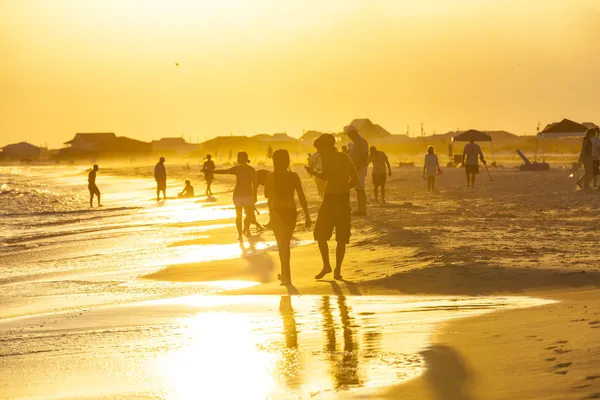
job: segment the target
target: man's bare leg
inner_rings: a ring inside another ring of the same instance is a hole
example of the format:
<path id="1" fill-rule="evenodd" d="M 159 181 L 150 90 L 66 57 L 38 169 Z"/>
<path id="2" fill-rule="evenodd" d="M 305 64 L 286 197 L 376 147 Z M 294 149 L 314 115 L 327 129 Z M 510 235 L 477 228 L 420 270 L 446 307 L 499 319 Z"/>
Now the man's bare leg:
<path id="1" fill-rule="evenodd" d="M 92 194 L 90 194 L 90 207 L 93 207 L 93 201 L 94 195 Z"/>
<path id="2" fill-rule="evenodd" d="M 472 173 L 474 174 L 471 174 L 471 181 L 470 185 L 472 189 L 474 186 L 475 181 L 476 177 L 476 174 Z"/>
<path id="3" fill-rule="evenodd" d="M 238 239 L 241 243 L 243 241 L 242 230 L 242 218 L 243 208 L 241 207 L 236 207 L 236 226 L 238 234 Z"/>
<path id="4" fill-rule="evenodd" d="M 471 174 L 469 173 L 466 174 L 467 184 L 467 188 L 470 188 L 471 186 Z"/>
<path id="5" fill-rule="evenodd" d="M 375 201 L 377 204 L 378 200 L 378 188 L 379 190 L 378 186 L 374 186 L 374 193 Z"/>
<path id="6" fill-rule="evenodd" d="M 387 202 L 385 200 L 385 184 L 381 185 L 381 199 L 382 203 L 383 203 Z"/>
<path id="7" fill-rule="evenodd" d="M 98 203 L 98 207 L 101 207 L 100 194 L 98 194 L 97 197 Z"/>
<path id="8" fill-rule="evenodd" d="M 315 279 L 320 279 L 324 277 L 324 276 L 332 271 L 329 259 L 329 251 L 328 242 L 325 240 L 319 240 L 318 243 L 319 248 L 323 263 L 323 267 L 320 273 L 315 276 Z"/>
<path id="9" fill-rule="evenodd" d="M 334 273 L 334 278 L 338 280 L 339 280 L 343 279 L 341 273 L 341 267 L 345 256 L 346 248 L 346 244 L 342 242 L 337 242 L 336 253 L 336 267 Z"/>

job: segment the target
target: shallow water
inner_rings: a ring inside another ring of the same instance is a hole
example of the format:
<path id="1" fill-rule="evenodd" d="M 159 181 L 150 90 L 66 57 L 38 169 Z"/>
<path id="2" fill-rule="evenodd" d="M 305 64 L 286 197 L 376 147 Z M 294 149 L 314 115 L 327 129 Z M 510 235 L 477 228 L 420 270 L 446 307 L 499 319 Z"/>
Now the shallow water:
<path id="1" fill-rule="evenodd" d="M 475 315 L 501 308 L 526 307 L 545 303 L 541 300 L 516 297 L 503 298 L 291 296 L 211 296 L 216 292 L 258 284 L 245 281 L 182 283 L 158 282 L 137 279 L 169 265 L 192 263 L 200 269 L 200 262 L 244 257 L 260 259 L 276 249 L 274 242 L 260 238 L 242 248 L 234 241 L 230 200 L 230 181 L 216 184 L 217 200 L 177 199 L 156 203 L 152 178 L 139 173 L 113 177 L 101 169 L 97 182 L 103 193 L 104 209 L 89 209 L 85 167 L 46 167 L 0 167 L 0 393 L 0 397 L 17 398 L 121 398 L 212 399 L 317 398 L 363 396 L 377 398 L 377 391 L 419 375 L 425 366 L 419 352 L 426 348 L 432 335 L 444 320 Z M 199 190 L 199 176 L 192 180 Z M 309 243 L 299 240 L 297 246 Z"/>
<path id="2" fill-rule="evenodd" d="M 425 349 L 440 323 L 449 319 L 475 315 L 498 309 L 539 305 L 545 301 L 527 298 L 448 298 L 389 296 L 280 296 L 187 296 L 173 299 L 139 303 L 125 306 L 95 308 L 88 311 L 11 319 L 0 324 L 2 346 L 0 352 L 0 391 L 12 397 L 47 398 L 112 398 L 129 397 L 179 399 L 266 399 L 324 398 L 362 395 L 376 398 L 377 391 L 403 382 L 420 374 L 425 366 L 419 352 Z"/>

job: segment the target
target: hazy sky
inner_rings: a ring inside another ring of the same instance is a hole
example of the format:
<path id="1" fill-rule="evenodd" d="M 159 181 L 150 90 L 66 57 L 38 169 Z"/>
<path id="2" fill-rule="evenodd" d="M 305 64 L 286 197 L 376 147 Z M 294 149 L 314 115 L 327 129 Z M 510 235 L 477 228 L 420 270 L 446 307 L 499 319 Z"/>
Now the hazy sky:
<path id="1" fill-rule="evenodd" d="M 416 133 L 422 121 L 427 133 L 461 129 L 504 129 L 521 134 L 533 134 L 538 121 L 544 124 L 566 117 L 581 121 L 600 121 L 600 0 L 300 0 L 1 0 L 0 11 L 0 145 L 23 140 L 57 147 L 78 132 L 106 131 L 145 140 L 167 136 L 181 136 L 204 139 L 219 135 L 287 132 L 298 137 L 304 128 L 336 132 L 353 118 L 368 117 L 394 133 L 405 133 L 408 123 Z"/>

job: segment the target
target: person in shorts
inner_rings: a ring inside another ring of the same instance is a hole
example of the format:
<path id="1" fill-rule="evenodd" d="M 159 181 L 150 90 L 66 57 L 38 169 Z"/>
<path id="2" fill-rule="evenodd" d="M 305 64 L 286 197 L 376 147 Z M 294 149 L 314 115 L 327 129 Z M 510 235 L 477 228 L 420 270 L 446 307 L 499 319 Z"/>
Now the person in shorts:
<path id="1" fill-rule="evenodd" d="M 249 225 L 255 218 L 254 213 L 255 205 L 257 198 L 257 178 L 255 169 L 249 165 L 249 161 L 248 154 L 243 151 L 237 154 L 237 165 L 231 168 L 223 170 L 214 170 L 213 174 L 228 174 L 236 176 L 236 182 L 233 193 L 233 201 L 236 211 L 236 226 L 238 234 L 238 239 L 241 243 L 243 239 L 242 233 L 249 235 Z M 242 219 L 244 211 L 246 216 L 244 223 L 244 227 L 242 227 Z"/>
<path id="2" fill-rule="evenodd" d="M 164 166 L 165 161 L 165 157 L 160 157 L 159 162 L 155 165 L 154 172 L 154 177 L 157 184 L 157 191 L 156 189 L 157 197 L 157 201 L 161 200 L 160 199 L 160 192 L 164 193 L 163 194 L 163 198 L 166 202 L 166 185 L 167 177 L 165 165 Z"/>
<path id="3" fill-rule="evenodd" d="M 88 188 L 90 195 L 90 207 L 93 207 L 93 200 L 94 196 L 97 196 L 98 207 L 101 207 L 100 201 L 101 195 L 99 189 L 96 185 L 96 176 L 99 169 L 98 165 L 93 165 L 92 169 L 88 175 Z"/>
<path id="4" fill-rule="evenodd" d="M 433 146 L 429 146 L 428 151 L 424 159 L 424 167 L 423 172 L 427 179 L 428 188 L 428 192 L 435 192 L 435 188 L 436 176 L 442 173 L 439 163 L 439 160 Z"/>
<path id="5" fill-rule="evenodd" d="M 202 172 L 204 172 L 206 183 L 207 185 L 205 194 L 208 197 L 212 196 L 211 184 L 214 179 L 214 175 L 213 171 L 215 170 L 215 165 L 211 155 L 209 153 L 206 157 L 206 161 L 203 164 Z"/>
<path id="6" fill-rule="evenodd" d="M 312 223 L 306 199 L 299 176 L 290 170 L 290 157 L 288 151 L 280 149 L 274 151 L 272 159 L 274 168 L 273 172 L 267 174 L 265 178 L 265 196 L 268 200 L 271 221 L 270 225 L 274 232 L 277 243 L 280 258 L 281 272 L 278 277 L 282 285 L 291 285 L 291 277 L 290 258 L 291 254 L 290 243 L 296 225 L 297 213 L 297 208 L 294 195 L 297 195 L 305 215 L 305 225 L 308 230 Z"/>
<path id="7" fill-rule="evenodd" d="M 379 188 L 381 188 L 381 199 L 382 203 L 385 203 L 385 187 L 387 176 L 392 176 L 391 168 L 388 157 L 384 152 L 377 150 L 375 146 L 370 147 L 370 154 L 366 165 L 373 163 L 372 176 L 372 182 L 374 186 L 374 192 L 375 202 L 378 202 L 378 196 Z M 386 165 L 387 167 L 387 175 L 386 172 Z"/>
<path id="8" fill-rule="evenodd" d="M 478 163 L 480 159 L 485 166 L 486 162 L 480 146 L 476 144 L 473 137 L 469 137 L 469 143 L 465 146 L 463 151 L 462 162 L 465 167 L 466 176 L 467 180 L 467 188 L 473 188 L 474 186 L 476 175 L 479 174 L 479 168 Z"/>
<path id="9" fill-rule="evenodd" d="M 318 172 L 311 168 L 307 168 L 308 173 L 326 181 L 323 201 L 319 210 L 314 231 L 314 238 L 318 243 L 323 263 L 323 267 L 320 273 L 316 275 L 314 279 L 320 279 L 332 271 L 329 256 L 328 240 L 330 240 L 335 229 L 337 245 L 336 252 L 336 264 L 334 272 L 334 279 L 342 280 L 341 269 L 346 250 L 346 246 L 349 242 L 351 233 L 351 223 L 350 190 L 359 184 L 359 176 L 351 159 L 348 155 L 338 151 L 335 147 L 335 137 L 330 134 L 323 134 L 314 143 L 322 159 L 322 172 Z"/>

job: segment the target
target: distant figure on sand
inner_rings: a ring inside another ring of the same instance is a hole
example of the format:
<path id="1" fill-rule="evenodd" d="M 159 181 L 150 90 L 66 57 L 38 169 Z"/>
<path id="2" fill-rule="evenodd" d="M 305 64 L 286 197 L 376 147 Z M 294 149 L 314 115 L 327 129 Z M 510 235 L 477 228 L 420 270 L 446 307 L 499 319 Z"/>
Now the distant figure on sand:
<path id="1" fill-rule="evenodd" d="M 345 254 L 346 246 L 349 242 L 351 230 L 350 190 L 359 183 L 359 177 L 352 161 L 349 156 L 338 151 L 335 147 L 335 137 L 330 134 L 323 134 L 315 142 L 315 146 L 322 157 L 323 171 L 320 173 L 307 167 L 309 174 L 316 176 L 326 181 L 325 193 L 324 198 L 319 210 L 314 232 L 314 238 L 318 243 L 323 262 L 323 267 L 320 273 L 314 277 L 319 280 L 332 271 L 329 259 L 329 251 L 328 242 L 335 227 L 337 245 L 336 252 L 336 265 L 334 273 L 334 279 L 342 280 L 341 268 Z"/>
<path id="2" fill-rule="evenodd" d="M 178 197 L 193 198 L 194 196 L 194 189 L 192 185 L 191 187 L 191 183 L 190 180 L 186 180 L 184 189 L 178 195 Z"/>
<path id="3" fill-rule="evenodd" d="M 273 150 L 271 146 L 269 145 L 267 152 L 267 157 L 268 159 L 272 159 L 273 155 Z"/>
<path id="4" fill-rule="evenodd" d="M 93 207 L 93 200 L 95 194 L 97 197 L 98 207 L 101 207 L 100 201 L 101 195 L 99 189 L 96 185 L 96 180 L 97 172 L 99 169 L 98 165 L 93 165 L 93 169 L 89 172 L 88 177 L 88 187 L 90 194 L 90 207 Z"/>
<path id="5" fill-rule="evenodd" d="M 372 180 L 374 187 L 374 193 L 375 201 L 378 202 L 378 191 L 381 187 L 381 197 L 382 203 L 385 203 L 385 188 L 387 177 L 392 175 L 391 167 L 387 156 L 384 152 L 377 150 L 375 146 L 370 147 L 370 154 L 367 161 L 367 165 L 371 163 L 373 164 L 372 175 Z M 386 165 L 387 167 L 387 176 L 386 173 Z"/>
<path id="6" fill-rule="evenodd" d="M 308 168 L 312 169 L 317 172 L 322 172 L 322 161 L 320 153 L 317 151 L 312 154 L 312 156 Z M 325 186 L 325 182 L 323 179 L 319 178 L 315 175 L 314 177 L 318 192 L 319 195 L 322 199 L 324 196 Z M 316 146 L 316 141 L 319 139 L 316 139 L 313 144 Z"/>
<path id="7" fill-rule="evenodd" d="M 582 142 L 582 149 L 580 155 L 580 163 L 582 163 L 584 167 L 584 174 L 578 179 L 577 184 L 580 188 L 584 189 L 588 189 L 590 187 L 590 183 L 594 177 L 593 159 L 594 153 L 594 138 L 596 134 L 595 128 L 591 128 L 586 131 L 586 134 Z"/>
<path id="8" fill-rule="evenodd" d="M 249 165 L 249 161 L 248 154 L 244 151 L 237 153 L 237 165 L 231 168 L 223 170 L 214 170 L 213 174 L 230 174 L 236 176 L 236 184 L 233 193 L 233 200 L 236 211 L 236 224 L 238 235 L 238 241 L 243 241 L 243 233 L 249 234 L 249 221 L 255 218 L 254 213 L 255 205 L 257 197 L 257 178 L 255 169 Z M 245 227 L 242 227 L 242 222 L 243 212 L 245 212 L 246 218 L 244 222 Z"/>
<path id="9" fill-rule="evenodd" d="M 439 163 L 439 160 L 433 146 L 429 146 L 427 154 L 425 156 L 423 174 L 427 177 L 428 191 L 435 192 L 435 187 L 436 175 L 442 173 Z"/>
<path id="10" fill-rule="evenodd" d="M 295 201 L 295 194 L 297 194 L 305 216 L 305 225 L 308 230 L 312 224 L 305 195 L 298 174 L 290 171 L 290 157 L 288 151 L 279 149 L 273 153 L 273 159 L 274 171 L 268 174 L 265 181 L 265 196 L 268 200 L 271 221 L 270 226 L 274 232 L 278 246 L 281 268 L 279 279 L 282 285 L 291 285 L 290 254 L 290 242 L 296 225 L 297 213 L 297 207 Z"/>
<path id="11" fill-rule="evenodd" d="M 165 165 L 164 166 L 165 161 L 165 157 L 160 157 L 159 162 L 155 165 L 154 172 L 154 177 L 157 184 L 157 191 L 156 189 L 157 197 L 157 201 L 161 200 L 160 199 L 160 192 L 164 193 L 163 194 L 163 199 L 166 200 L 166 185 L 167 177 Z"/>
<path id="12" fill-rule="evenodd" d="M 213 172 L 215 168 L 215 165 L 210 154 L 209 153 L 206 157 L 206 161 L 204 161 L 203 165 L 202 172 L 204 172 L 206 183 L 207 184 L 205 193 L 207 197 L 212 195 L 211 186 L 213 179 L 214 181 L 214 176 Z"/>
<path id="13" fill-rule="evenodd" d="M 367 142 L 363 137 L 359 135 L 357 129 L 351 125 L 345 128 L 345 132 L 352 141 L 352 146 L 349 150 L 349 155 L 354 165 L 359 177 L 359 182 L 355 189 L 357 195 L 358 209 L 352 214 L 356 216 L 366 216 L 366 196 L 365 187 L 367 171 L 367 165 L 369 154 L 369 147 Z"/>
<path id="14" fill-rule="evenodd" d="M 479 145 L 476 144 L 473 137 L 469 137 L 469 143 L 465 146 L 463 151 L 462 162 L 465 167 L 467 182 L 467 188 L 473 188 L 474 186 L 476 176 L 479 172 L 479 168 L 478 164 L 479 158 L 484 165 L 486 164 L 483 153 Z"/>

